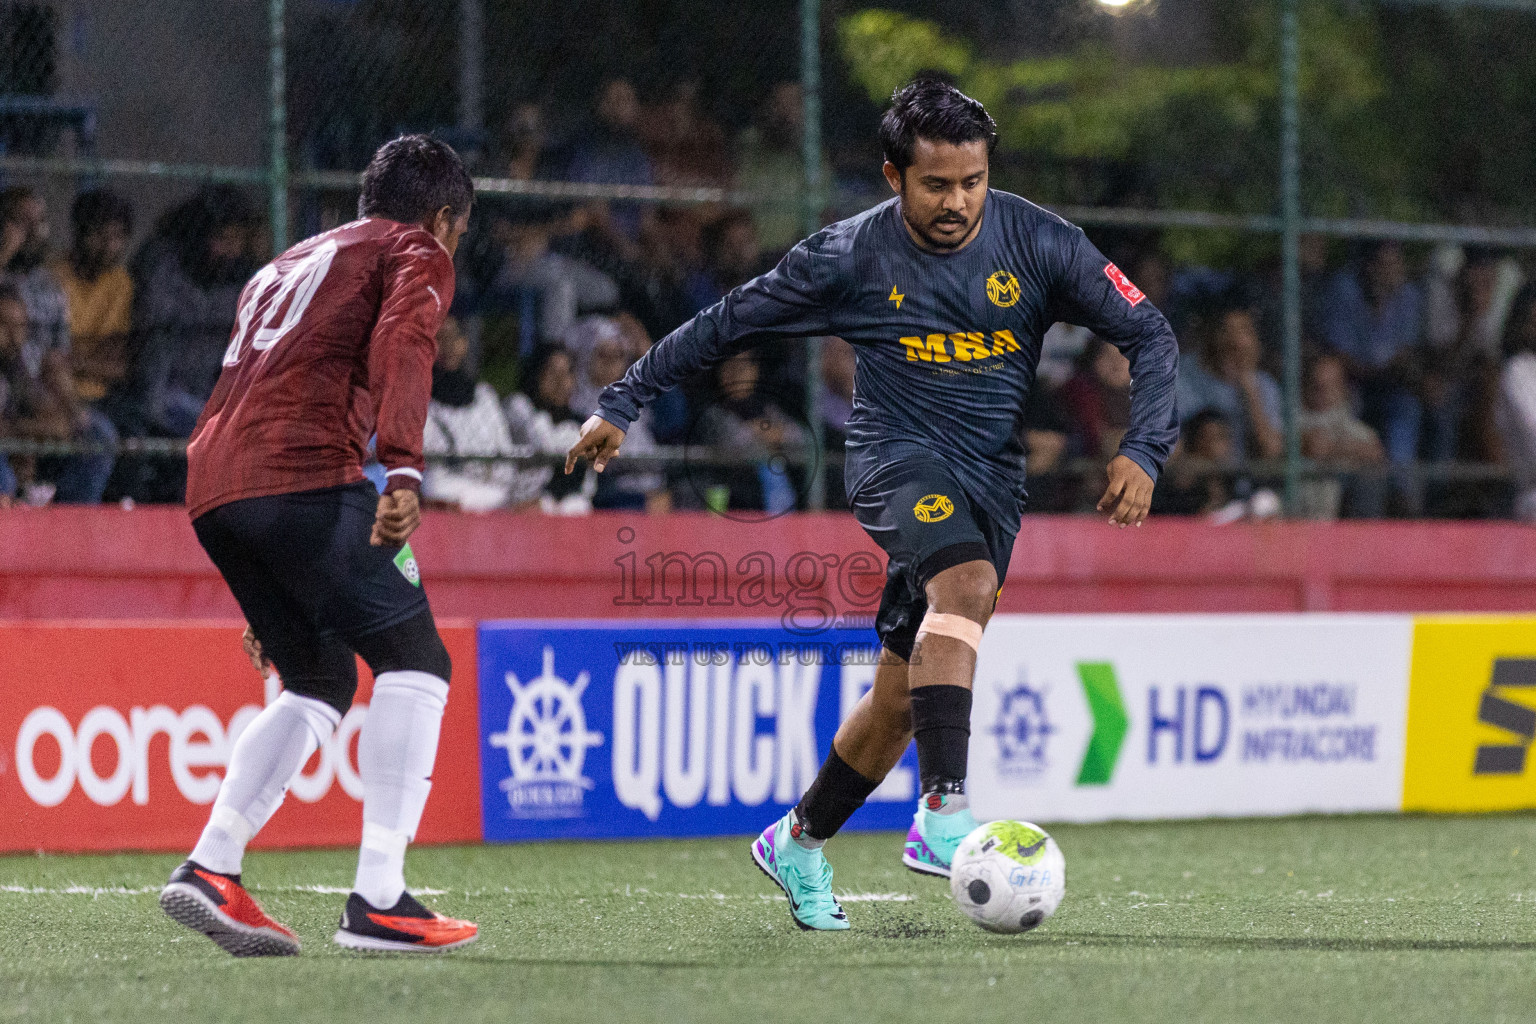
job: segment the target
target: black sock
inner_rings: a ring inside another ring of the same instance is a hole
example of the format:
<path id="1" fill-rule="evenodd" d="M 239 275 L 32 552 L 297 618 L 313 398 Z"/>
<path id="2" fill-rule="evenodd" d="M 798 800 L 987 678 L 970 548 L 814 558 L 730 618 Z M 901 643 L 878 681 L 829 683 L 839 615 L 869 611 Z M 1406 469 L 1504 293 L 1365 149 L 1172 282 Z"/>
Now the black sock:
<path id="1" fill-rule="evenodd" d="M 823 841 L 830 839 L 865 802 L 870 793 L 879 785 L 879 781 L 868 779 L 847 764 L 833 748 L 812 783 L 795 808 L 795 815 L 809 837 L 814 840 Z"/>
<path id="2" fill-rule="evenodd" d="M 194 868 L 194 869 L 208 873 L 217 875 L 231 880 L 237 884 L 241 884 L 241 873 L 233 873 L 217 872 L 189 859 L 185 862 Z"/>
<path id="3" fill-rule="evenodd" d="M 969 688 L 952 685 L 932 685 L 913 688 L 911 692 L 911 710 L 918 756 L 922 793 L 963 793 L 966 774 L 972 693 Z"/>

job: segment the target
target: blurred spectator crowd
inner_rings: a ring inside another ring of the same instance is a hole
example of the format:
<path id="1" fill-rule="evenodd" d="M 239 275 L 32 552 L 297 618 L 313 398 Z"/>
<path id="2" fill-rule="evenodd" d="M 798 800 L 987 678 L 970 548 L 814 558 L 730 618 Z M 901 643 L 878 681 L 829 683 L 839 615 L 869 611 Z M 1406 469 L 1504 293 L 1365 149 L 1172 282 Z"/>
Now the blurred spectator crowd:
<path id="1" fill-rule="evenodd" d="M 854 392 L 854 349 L 838 338 L 818 339 L 819 384 L 807 382 L 809 340 L 740 353 L 653 404 L 628 434 L 621 461 L 601 477 L 556 467 L 601 393 L 659 338 L 766 268 L 800 237 L 801 96 L 794 82 L 770 90 L 753 125 L 731 140 L 686 83 L 645 104 L 629 81 L 614 78 L 598 87 L 589 121 L 556 138 L 537 103 L 514 108 L 477 170 L 496 177 L 631 185 L 728 186 L 758 198 L 751 211 L 732 207 L 482 197 L 460 256 L 456 299 L 441 333 L 426 434 L 428 502 L 468 510 L 539 508 L 549 514 L 582 514 L 594 508 L 709 508 L 771 515 L 808 506 L 812 465 L 824 465 L 827 507 L 845 506 L 840 453 Z M 135 210 L 108 188 L 80 192 L 72 203 L 69 237 L 55 242 L 43 198 L 22 186 L 0 191 L 0 438 L 38 443 L 0 458 L 0 502 L 180 501 L 185 471 L 181 460 L 118 450 L 123 438 L 186 439 L 218 376 L 242 286 L 267 254 L 265 229 L 250 196 L 231 186 L 208 186 L 160 216 L 134 248 Z M 1312 236 L 1303 240 L 1304 371 L 1299 426 L 1309 469 L 1298 498 L 1305 516 L 1536 516 L 1536 270 L 1509 252 L 1451 247 L 1406 250 L 1399 242 L 1339 245 Z M 1178 397 L 1184 435 L 1157 491 L 1153 512 L 1235 519 L 1276 515 L 1284 445 L 1277 266 L 1242 271 L 1170 264 L 1153 236 L 1100 243 L 1172 322 L 1182 347 Z M 1131 379 L 1126 357 L 1085 330 L 1057 324 L 1045 338 L 1039 372 L 1019 429 L 1030 467 L 1032 511 L 1090 511 L 1129 418 Z M 1459 478 L 1421 470 L 1426 463 L 1504 467 Z M 351 219 L 342 195 L 318 227 Z"/>

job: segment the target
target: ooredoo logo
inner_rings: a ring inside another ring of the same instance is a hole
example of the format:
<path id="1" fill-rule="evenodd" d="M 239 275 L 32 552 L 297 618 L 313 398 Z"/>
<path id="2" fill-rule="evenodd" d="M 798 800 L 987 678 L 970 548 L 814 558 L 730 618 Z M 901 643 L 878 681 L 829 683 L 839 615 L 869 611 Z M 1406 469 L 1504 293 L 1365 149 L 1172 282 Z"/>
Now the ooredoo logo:
<path id="1" fill-rule="evenodd" d="M 192 804 L 209 804 L 215 799 L 233 747 L 239 736 L 262 709 L 254 705 L 242 706 L 225 722 L 211 709 L 198 703 L 179 711 L 162 704 L 123 711 L 103 704 L 90 709 L 74 725 L 57 707 L 37 706 L 22 721 L 15 741 L 15 768 L 24 793 L 36 804 L 48 808 L 61 804 L 77 786 L 92 803 L 109 808 L 128 798 L 138 806 L 151 802 L 151 749 L 156 737 L 165 737 L 170 778 L 179 795 Z M 354 800 L 362 800 L 362 786 L 350 750 L 366 713 L 366 705 L 355 705 L 320 751 L 318 763 L 295 778 L 290 790 L 301 802 L 318 802 L 337 784 Z M 268 701 L 276 697 L 278 685 L 274 676 L 268 682 Z"/>

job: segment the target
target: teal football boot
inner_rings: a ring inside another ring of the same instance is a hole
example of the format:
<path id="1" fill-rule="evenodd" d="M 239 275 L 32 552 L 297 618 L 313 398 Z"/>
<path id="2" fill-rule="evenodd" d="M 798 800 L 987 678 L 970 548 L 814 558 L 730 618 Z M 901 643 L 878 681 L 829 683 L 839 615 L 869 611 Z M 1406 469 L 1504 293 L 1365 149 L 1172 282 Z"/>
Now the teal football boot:
<path id="1" fill-rule="evenodd" d="M 939 794 L 930 794 L 922 798 L 907 837 L 902 857 L 903 864 L 914 872 L 948 878 L 951 873 L 950 866 L 955 852 L 963 839 L 979 825 L 968 807 L 948 814 L 937 813 L 953 797 Z"/>
<path id="2" fill-rule="evenodd" d="M 792 811 L 767 828 L 751 845 L 753 862 L 786 893 L 793 920 L 803 930 L 847 930 L 850 926 L 845 913 L 832 892 L 832 870 L 821 850 L 808 850 L 796 843 L 790 832 L 799 825 L 792 823 Z"/>

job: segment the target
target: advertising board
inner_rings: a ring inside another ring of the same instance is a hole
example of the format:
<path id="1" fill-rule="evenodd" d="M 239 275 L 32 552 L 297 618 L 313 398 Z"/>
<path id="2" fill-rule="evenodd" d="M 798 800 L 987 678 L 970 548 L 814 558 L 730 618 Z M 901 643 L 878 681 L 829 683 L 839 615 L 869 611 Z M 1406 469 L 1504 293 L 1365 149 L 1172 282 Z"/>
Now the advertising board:
<path id="1" fill-rule="evenodd" d="M 265 681 L 249 665 L 240 645 L 240 623 L 134 623 L 0 624 L 0 806 L 0 851 L 187 850 L 200 834 L 236 737 L 278 691 L 274 676 Z M 361 830 L 361 783 L 357 774 L 357 741 L 373 683 L 361 663 L 358 698 L 329 743 L 313 756 L 293 784 L 283 805 L 253 842 L 253 848 L 356 844 Z M 418 835 L 418 842 L 462 842 L 480 839 L 475 691 L 475 629 L 461 625 L 441 628 L 460 681 L 451 688 L 432 791 Z"/>

